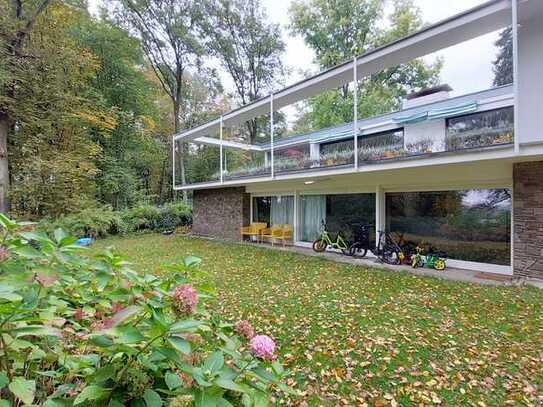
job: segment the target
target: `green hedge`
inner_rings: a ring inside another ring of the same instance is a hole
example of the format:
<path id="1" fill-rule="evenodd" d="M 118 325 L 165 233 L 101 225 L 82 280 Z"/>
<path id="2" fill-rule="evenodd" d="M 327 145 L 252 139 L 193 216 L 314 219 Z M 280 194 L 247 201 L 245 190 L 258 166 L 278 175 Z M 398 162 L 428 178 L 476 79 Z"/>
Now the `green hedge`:
<path id="1" fill-rule="evenodd" d="M 59 217 L 54 220 L 49 219 L 41 221 L 38 225 L 38 229 L 51 233 L 59 227 L 73 235 L 80 237 L 103 237 L 114 235 L 146 230 L 155 231 L 171 230 L 178 226 L 189 226 L 192 222 L 192 212 L 191 208 L 181 203 L 170 203 L 159 207 L 150 205 L 145 205 L 120 211 L 114 211 L 109 207 L 89 208 L 78 213 Z"/>

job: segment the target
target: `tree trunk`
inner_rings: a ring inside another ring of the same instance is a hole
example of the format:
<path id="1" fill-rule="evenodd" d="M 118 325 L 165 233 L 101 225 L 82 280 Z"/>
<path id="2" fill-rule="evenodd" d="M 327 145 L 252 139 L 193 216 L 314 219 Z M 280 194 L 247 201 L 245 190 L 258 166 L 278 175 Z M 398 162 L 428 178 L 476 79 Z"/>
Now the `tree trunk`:
<path id="1" fill-rule="evenodd" d="M 180 151 L 178 156 L 179 158 L 179 163 L 181 179 L 181 185 L 186 185 L 186 177 L 185 160 L 183 148 L 181 147 L 182 151 Z M 180 123 L 179 112 L 180 108 L 179 105 L 179 101 L 174 101 L 174 134 L 178 134 L 181 128 Z M 183 190 L 183 203 L 188 205 L 188 192 L 185 190 Z M 175 154 L 173 148 L 168 149 L 173 153 L 171 154 Z M 171 139 L 172 144 L 174 139 Z M 175 178 L 173 181 L 175 185 Z M 173 160 L 169 161 L 173 163 Z"/>
<path id="2" fill-rule="evenodd" d="M 9 119 L 7 115 L 0 113 L 0 213 L 9 214 L 10 207 L 8 198 L 9 186 L 10 182 L 8 160 L 7 144 L 9 129 Z"/>

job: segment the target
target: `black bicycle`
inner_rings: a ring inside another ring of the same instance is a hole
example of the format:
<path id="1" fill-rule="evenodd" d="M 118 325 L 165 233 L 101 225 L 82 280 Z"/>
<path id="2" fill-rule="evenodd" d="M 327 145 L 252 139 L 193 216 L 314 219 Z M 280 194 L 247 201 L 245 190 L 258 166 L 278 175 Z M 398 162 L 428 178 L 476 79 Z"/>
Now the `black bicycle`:
<path id="1" fill-rule="evenodd" d="M 378 259 L 379 259 L 385 263 L 393 265 L 401 264 L 402 259 L 402 251 L 397 243 L 387 231 L 378 231 L 378 240 L 375 246 L 372 245 L 369 238 L 371 226 L 369 225 L 357 225 L 353 232 L 354 240 L 349 249 L 351 256 L 361 258 L 365 257 L 369 249 Z"/>

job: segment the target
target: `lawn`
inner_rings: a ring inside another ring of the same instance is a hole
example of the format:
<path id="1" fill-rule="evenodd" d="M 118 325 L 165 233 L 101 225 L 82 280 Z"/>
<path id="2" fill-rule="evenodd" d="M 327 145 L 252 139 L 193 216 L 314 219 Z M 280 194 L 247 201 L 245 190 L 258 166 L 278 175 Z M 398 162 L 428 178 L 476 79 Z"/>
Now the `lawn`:
<path id="1" fill-rule="evenodd" d="M 148 234 L 100 241 L 98 247 L 113 245 L 141 270 L 160 273 L 160 265 L 177 262 L 186 255 L 196 255 L 203 259 L 202 267 L 211 273 L 221 294 L 217 307 L 229 320 L 248 319 L 262 332 L 275 338 L 283 361 L 293 373 L 289 383 L 305 393 L 302 400 L 280 402 L 307 405 L 433 405 L 460 406 L 543 405 L 543 291 L 529 287 L 496 287 L 473 285 L 336 263 L 319 258 L 272 250 L 251 245 L 230 244 L 199 239 Z"/>

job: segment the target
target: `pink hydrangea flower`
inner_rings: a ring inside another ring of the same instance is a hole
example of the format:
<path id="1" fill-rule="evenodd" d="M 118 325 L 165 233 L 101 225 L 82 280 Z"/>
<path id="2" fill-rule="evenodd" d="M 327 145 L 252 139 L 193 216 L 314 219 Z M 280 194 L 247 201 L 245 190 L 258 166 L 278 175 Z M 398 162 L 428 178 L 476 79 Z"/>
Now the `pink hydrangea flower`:
<path id="1" fill-rule="evenodd" d="M 181 314 L 188 315 L 192 314 L 195 310 L 198 302 L 198 298 L 196 290 L 192 286 L 187 284 L 176 287 L 172 295 L 172 298 L 174 306 Z"/>
<path id="2" fill-rule="evenodd" d="M 263 335 L 259 335 L 252 338 L 250 342 L 250 347 L 253 355 L 259 358 L 267 360 L 272 360 L 275 358 L 274 354 L 275 348 L 275 344 L 273 340 L 269 336 Z"/>
<path id="3" fill-rule="evenodd" d="M 235 332 L 241 336 L 249 340 L 252 339 L 255 335 L 255 331 L 251 324 L 246 320 L 240 320 L 235 326 Z"/>

